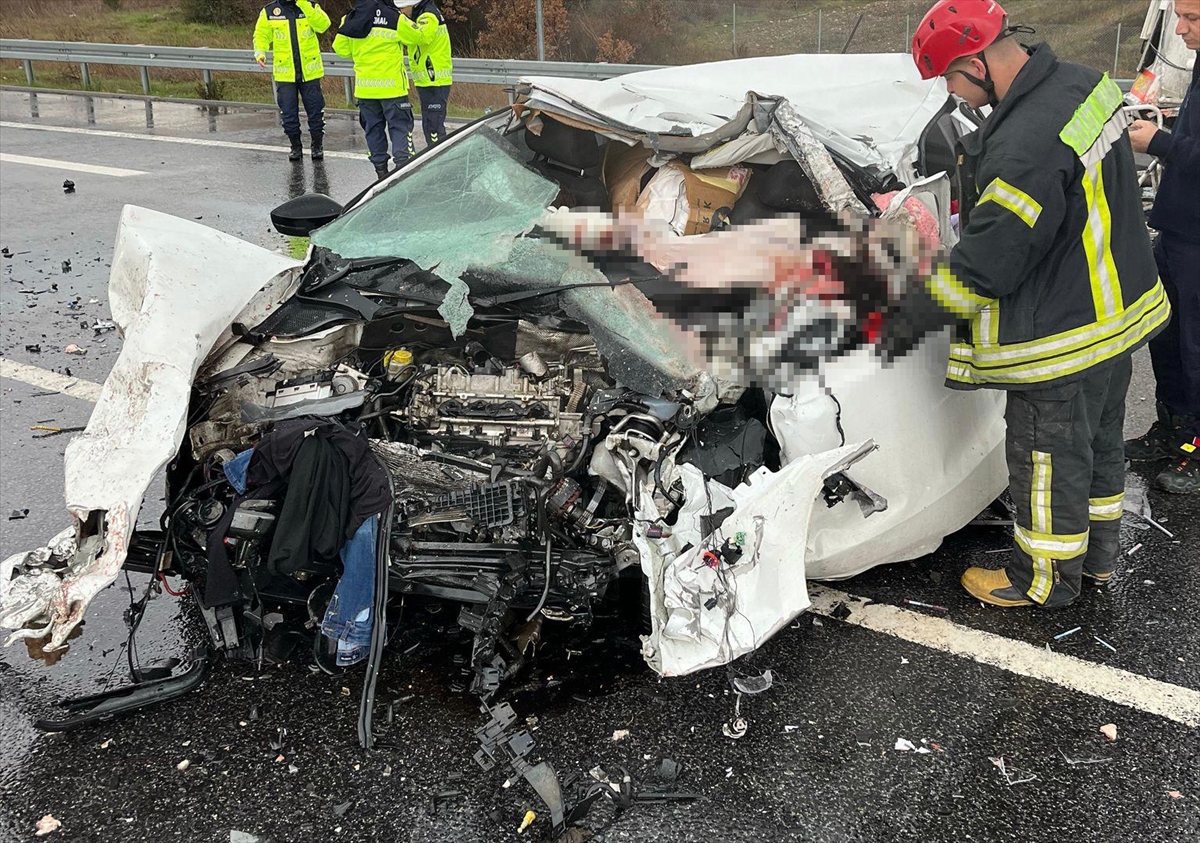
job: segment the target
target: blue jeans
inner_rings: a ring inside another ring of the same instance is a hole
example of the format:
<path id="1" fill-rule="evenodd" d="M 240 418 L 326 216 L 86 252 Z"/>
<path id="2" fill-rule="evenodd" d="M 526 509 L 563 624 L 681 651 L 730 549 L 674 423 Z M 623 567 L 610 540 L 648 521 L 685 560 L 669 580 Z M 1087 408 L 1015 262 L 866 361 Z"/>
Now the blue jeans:
<path id="1" fill-rule="evenodd" d="M 222 469 L 227 479 L 236 492 L 240 495 L 244 495 L 247 488 L 247 479 L 248 467 L 253 454 L 253 449 L 251 448 L 240 453 L 233 459 L 223 464 Z"/>
<path id="2" fill-rule="evenodd" d="M 413 156 L 412 137 L 414 120 L 410 103 L 406 97 L 385 99 L 359 99 L 360 123 L 365 133 L 371 163 L 377 168 L 384 166 L 388 163 L 388 139 L 390 134 L 393 161 L 399 168 Z"/>
<path id="3" fill-rule="evenodd" d="M 338 642 L 337 665 L 344 666 L 355 664 L 368 656 L 374 619 L 377 536 L 381 517 L 375 515 L 365 520 L 353 536 L 341 549 L 340 553 L 343 564 L 343 572 L 323 619 L 321 630 L 325 636 Z"/>
<path id="4" fill-rule="evenodd" d="M 321 85 L 321 79 L 296 83 L 280 82 L 276 84 L 277 101 L 281 114 L 281 123 L 285 136 L 298 137 L 301 133 L 299 118 L 299 104 L 302 99 L 307 118 L 310 136 L 323 136 L 325 102 Z"/>
<path id="5" fill-rule="evenodd" d="M 417 90 L 421 104 L 421 119 L 424 135 L 428 146 L 433 147 L 446 138 L 446 129 L 445 125 L 447 105 L 451 86 L 418 86 Z"/>

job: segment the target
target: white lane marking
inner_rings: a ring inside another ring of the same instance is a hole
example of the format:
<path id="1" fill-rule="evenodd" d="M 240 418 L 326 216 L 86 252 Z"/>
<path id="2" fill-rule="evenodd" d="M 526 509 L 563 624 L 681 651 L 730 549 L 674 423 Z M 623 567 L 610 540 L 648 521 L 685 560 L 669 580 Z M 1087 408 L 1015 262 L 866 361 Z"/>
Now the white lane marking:
<path id="1" fill-rule="evenodd" d="M 852 595 L 814 583 L 810 585 L 811 613 L 832 618 L 839 603 L 851 611 L 845 622 L 916 644 L 969 659 L 1021 675 L 1152 714 L 1195 728 L 1200 722 L 1200 691 L 1173 685 L 1109 666 L 1042 649 L 1026 643 L 893 606 L 874 603 L 865 605 Z M 101 385 L 0 357 L 0 376 L 95 403 L 99 396 Z"/>
<path id="2" fill-rule="evenodd" d="M 136 133 L 23 123 L 8 121 L 0 121 L 0 127 L 115 138 L 181 144 L 188 145 L 280 153 L 287 153 L 291 150 L 287 147 L 274 145 L 180 137 L 161 136 Z M 335 151 L 325 151 L 325 158 L 337 158 L 366 161 L 366 152 L 358 153 Z"/>
<path id="3" fill-rule="evenodd" d="M 813 584 L 810 588 L 811 612 L 832 618 L 836 606 L 841 602 L 851 611 L 845 622 L 923 646 L 966 658 L 1020 675 L 1054 684 L 1067 689 L 1150 713 L 1195 728 L 1200 722 L 1200 692 L 1153 679 L 1102 664 L 1084 660 L 951 622 L 947 619 L 921 614 L 894 606 L 874 603 L 866 605 L 847 593 Z"/>
<path id="4" fill-rule="evenodd" d="M 28 165 L 32 166 L 118 177 L 123 177 L 147 175 L 144 171 L 110 167 L 73 162 L 56 159 L 34 157 L 0 152 L 0 162 Z"/>
<path id="5" fill-rule="evenodd" d="M 101 384 L 51 371 L 5 358 L 0 357 L 0 377 L 18 381 L 44 390 L 56 392 L 94 403 L 100 396 Z"/>

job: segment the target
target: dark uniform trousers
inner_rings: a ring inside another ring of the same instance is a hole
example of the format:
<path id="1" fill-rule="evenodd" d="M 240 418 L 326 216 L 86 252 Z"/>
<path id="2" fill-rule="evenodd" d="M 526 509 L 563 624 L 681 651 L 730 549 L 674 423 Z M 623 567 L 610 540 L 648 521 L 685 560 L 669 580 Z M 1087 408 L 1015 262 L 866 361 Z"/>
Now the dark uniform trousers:
<path id="1" fill-rule="evenodd" d="M 433 147 L 442 141 L 446 135 L 445 122 L 450 86 L 416 86 L 421 105 L 421 120 L 423 132 L 428 146 Z"/>
<path id="2" fill-rule="evenodd" d="M 1183 427 L 1181 441 L 1199 448 L 1194 440 L 1200 436 L 1200 243 L 1192 243 L 1164 231 L 1157 240 L 1155 254 L 1160 276 L 1171 305 L 1172 319 L 1165 329 L 1150 342 L 1150 352 L 1156 383 L 1156 395 L 1159 405 Z"/>
<path id="3" fill-rule="evenodd" d="M 1075 382 L 1026 391 L 1009 391 L 1006 413 L 1007 433 L 1006 447 L 1012 497 L 1016 511 L 1015 544 L 1008 572 L 1011 583 L 1037 603 L 1050 607 L 1066 605 L 1080 594 L 1082 571 L 1101 574 L 1114 572 L 1119 552 L 1119 530 L 1123 504 L 1125 470 L 1123 440 L 1126 395 L 1133 367 L 1130 355 L 1089 369 Z"/>
<path id="4" fill-rule="evenodd" d="M 358 100 L 360 121 L 369 151 L 369 160 L 377 169 L 388 164 L 388 141 L 390 136 L 392 158 L 396 168 L 403 167 L 414 154 L 412 135 L 414 123 L 410 100 L 406 96 L 386 99 L 362 99 Z"/>
<path id="5" fill-rule="evenodd" d="M 325 102 L 320 78 L 299 83 L 277 82 L 276 87 L 277 102 L 280 109 L 282 129 L 287 137 L 299 137 L 301 133 L 299 106 L 302 100 L 307 117 L 310 135 L 315 137 L 323 134 Z"/>

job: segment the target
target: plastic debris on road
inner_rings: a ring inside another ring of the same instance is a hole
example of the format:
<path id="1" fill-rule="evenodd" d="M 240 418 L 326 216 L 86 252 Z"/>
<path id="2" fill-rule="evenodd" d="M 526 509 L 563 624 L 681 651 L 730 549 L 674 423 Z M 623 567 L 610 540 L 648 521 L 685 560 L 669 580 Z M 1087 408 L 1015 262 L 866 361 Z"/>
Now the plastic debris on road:
<path id="1" fill-rule="evenodd" d="M 1038 778 L 1036 775 L 1022 771 L 1008 765 L 1005 758 L 1001 757 L 990 757 L 989 760 L 999 769 L 1007 784 L 1010 787 L 1034 781 Z"/>
<path id="2" fill-rule="evenodd" d="M 1110 723 L 1101 726 L 1099 731 L 1110 741 L 1117 741 L 1117 725 Z"/>
<path id="3" fill-rule="evenodd" d="M 35 835 L 39 837 L 43 837 L 53 832 L 57 831 L 62 828 L 62 823 L 51 814 L 46 814 L 37 822 L 36 827 Z"/>

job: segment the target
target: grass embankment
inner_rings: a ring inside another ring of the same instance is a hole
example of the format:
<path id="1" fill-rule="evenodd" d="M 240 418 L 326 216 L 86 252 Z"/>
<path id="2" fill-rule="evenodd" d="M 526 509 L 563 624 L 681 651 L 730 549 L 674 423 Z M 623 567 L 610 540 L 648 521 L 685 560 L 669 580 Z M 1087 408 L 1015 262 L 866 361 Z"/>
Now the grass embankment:
<path id="1" fill-rule="evenodd" d="M 98 0 L 74 0 L 70 4 L 40 0 L 3 0 L 4 10 L 0 17 L 0 37 L 66 41 L 79 41 L 250 49 L 252 38 L 252 27 L 207 25 L 186 22 L 167 0 L 123 0 L 119 9 L 113 10 Z M 203 84 L 201 70 L 150 69 L 151 95 L 164 97 L 210 99 L 238 102 L 270 103 L 274 100 L 270 73 L 213 73 L 213 88 L 209 91 Z M 479 117 L 486 108 L 498 108 L 507 104 L 506 95 L 496 86 L 461 84 L 454 86 L 449 109 L 450 117 L 469 118 Z M 138 67 L 90 65 L 91 89 L 97 92 L 143 94 Z M 75 90 L 83 88 L 79 66 L 46 62 L 34 64 L 35 87 Z M 343 79 L 327 77 L 322 84 L 329 107 L 353 107 L 345 99 Z M 26 86 L 26 78 L 20 62 L 0 62 L 0 84 Z M 413 93 L 414 110 L 419 114 L 419 102 Z"/>

